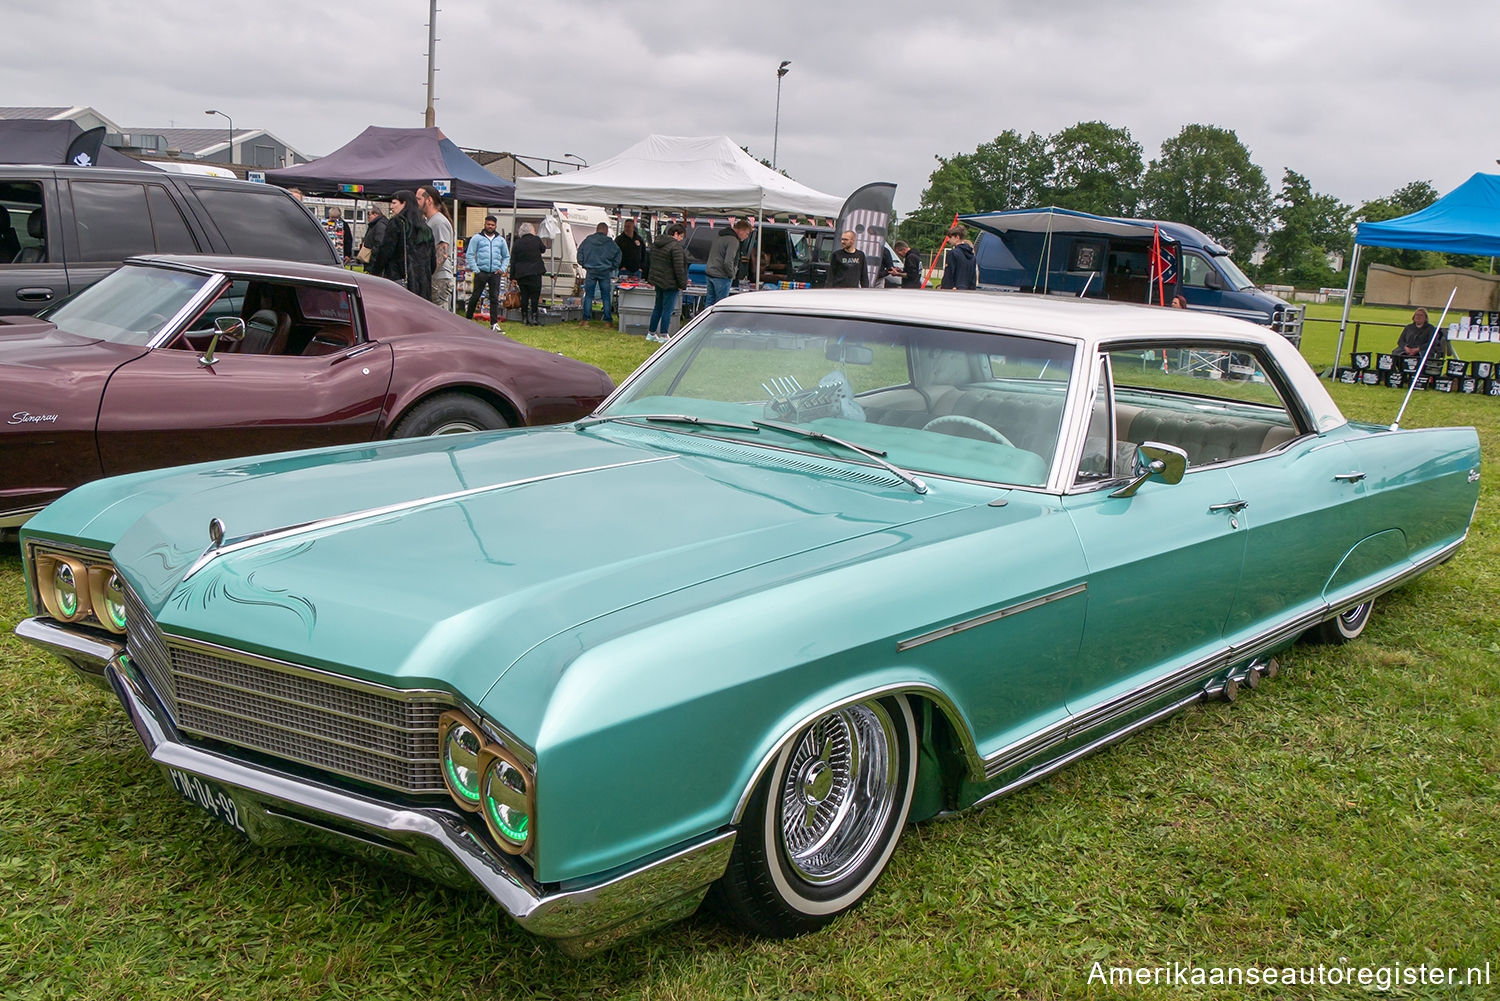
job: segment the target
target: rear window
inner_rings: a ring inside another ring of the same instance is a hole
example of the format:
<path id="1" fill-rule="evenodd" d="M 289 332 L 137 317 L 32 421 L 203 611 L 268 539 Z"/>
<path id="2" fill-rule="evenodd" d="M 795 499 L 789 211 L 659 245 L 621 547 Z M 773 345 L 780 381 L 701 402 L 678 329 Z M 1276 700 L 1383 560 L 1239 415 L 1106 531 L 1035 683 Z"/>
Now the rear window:
<path id="1" fill-rule="evenodd" d="M 277 190 L 233 189 L 206 186 L 193 189 L 229 247 L 231 253 L 237 255 L 330 264 L 337 263 L 332 246 L 322 228 L 297 201 Z"/>

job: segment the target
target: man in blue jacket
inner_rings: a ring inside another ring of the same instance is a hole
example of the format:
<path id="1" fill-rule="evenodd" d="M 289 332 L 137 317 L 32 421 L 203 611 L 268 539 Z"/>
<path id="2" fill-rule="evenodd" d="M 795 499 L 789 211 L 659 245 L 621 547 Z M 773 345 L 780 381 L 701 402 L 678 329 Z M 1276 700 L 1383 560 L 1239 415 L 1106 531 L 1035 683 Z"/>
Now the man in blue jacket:
<path id="1" fill-rule="evenodd" d="M 592 318 L 593 297 L 596 290 L 602 300 L 603 310 L 602 321 L 606 324 L 613 324 L 611 297 L 613 280 L 622 260 L 621 248 L 608 235 L 608 224 L 600 222 L 594 233 L 582 241 L 577 250 L 578 264 L 585 269 L 585 284 L 582 302 L 583 322 L 590 322 Z"/>
<path id="2" fill-rule="evenodd" d="M 492 330 L 501 331 L 500 321 L 501 311 L 500 277 L 509 267 L 510 253 L 505 239 L 497 231 L 497 218 L 492 215 L 486 215 L 483 230 L 468 239 L 465 250 L 466 265 L 473 274 L 473 290 L 467 305 L 466 315 L 471 321 L 484 291 L 488 289 Z"/>

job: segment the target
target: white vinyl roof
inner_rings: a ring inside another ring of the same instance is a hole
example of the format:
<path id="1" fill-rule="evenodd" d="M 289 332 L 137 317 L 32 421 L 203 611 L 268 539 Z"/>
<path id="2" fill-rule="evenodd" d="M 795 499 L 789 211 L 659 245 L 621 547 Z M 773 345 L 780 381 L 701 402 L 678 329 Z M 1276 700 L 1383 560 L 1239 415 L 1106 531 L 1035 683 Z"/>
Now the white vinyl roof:
<path id="1" fill-rule="evenodd" d="M 725 136 L 691 137 L 652 135 L 615 156 L 569 174 L 520 178 L 516 181 L 518 197 L 590 205 L 711 210 L 749 213 L 784 213 L 836 217 L 845 199 L 811 189 L 759 163 Z"/>

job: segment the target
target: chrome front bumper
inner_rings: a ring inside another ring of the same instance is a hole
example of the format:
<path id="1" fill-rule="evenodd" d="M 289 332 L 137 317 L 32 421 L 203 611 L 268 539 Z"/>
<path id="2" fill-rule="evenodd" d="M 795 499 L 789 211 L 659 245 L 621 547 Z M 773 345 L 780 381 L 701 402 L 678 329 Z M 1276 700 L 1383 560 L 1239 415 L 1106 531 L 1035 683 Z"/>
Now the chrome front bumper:
<path id="1" fill-rule="evenodd" d="M 28 618 L 16 630 L 18 635 L 70 662 L 88 678 L 102 676 L 123 705 L 153 762 L 218 784 L 233 801 L 249 840 L 263 846 L 312 844 L 389 862 L 451 886 L 476 882 L 526 930 L 555 940 L 562 951 L 578 957 L 695 912 L 710 884 L 724 873 L 735 838 L 734 831 L 720 832 L 627 871 L 618 871 L 586 885 L 563 888 L 537 885 L 506 856 L 486 846 L 458 809 L 400 807 L 348 790 L 190 746 L 181 737 L 142 675 L 118 645 L 83 636 L 45 620 Z"/>

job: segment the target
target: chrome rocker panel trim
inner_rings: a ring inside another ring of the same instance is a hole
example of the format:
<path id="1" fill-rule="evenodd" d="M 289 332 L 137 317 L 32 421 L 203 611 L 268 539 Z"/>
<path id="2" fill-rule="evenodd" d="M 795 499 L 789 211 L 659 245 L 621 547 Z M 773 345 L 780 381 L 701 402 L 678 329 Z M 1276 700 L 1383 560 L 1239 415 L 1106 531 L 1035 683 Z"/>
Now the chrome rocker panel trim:
<path id="1" fill-rule="evenodd" d="M 735 838 L 734 831 L 721 831 L 628 871 L 615 873 L 591 885 L 566 889 L 539 887 L 508 858 L 487 848 L 454 809 L 396 807 L 372 798 L 193 747 L 182 741 L 136 668 L 123 656 L 108 662 L 103 673 L 124 707 L 153 762 L 220 784 L 234 802 L 250 841 L 267 846 L 310 843 L 380 858 L 452 886 L 476 881 L 523 929 L 555 940 L 564 953 L 581 957 L 622 939 L 677 920 L 696 910 L 709 885 L 725 871 Z"/>

